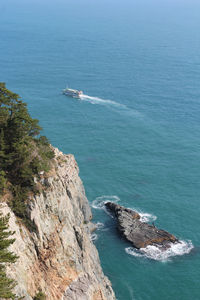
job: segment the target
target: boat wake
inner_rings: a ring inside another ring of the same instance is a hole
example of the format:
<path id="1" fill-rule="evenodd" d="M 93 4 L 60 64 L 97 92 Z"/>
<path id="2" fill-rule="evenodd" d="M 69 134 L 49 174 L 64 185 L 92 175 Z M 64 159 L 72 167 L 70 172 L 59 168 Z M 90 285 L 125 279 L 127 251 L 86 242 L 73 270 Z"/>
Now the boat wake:
<path id="1" fill-rule="evenodd" d="M 145 248 L 141 248 L 140 250 L 130 247 L 125 248 L 126 253 L 133 256 L 146 258 L 158 261 L 165 262 L 170 261 L 172 257 L 185 255 L 186 254 L 190 253 L 190 252 L 194 247 L 191 241 L 187 241 L 181 240 L 179 242 L 170 244 L 170 247 L 164 250 L 161 247 L 157 246 L 150 245 Z"/>
<path id="2" fill-rule="evenodd" d="M 80 100 L 82 101 L 86 101 L 92 104 L 97 105 L 102 105 L 111 107 L 117 109 L 119 111 L 125 112 L 127 114 L 132 115 L 136 115 L 141 116 L 141 114 L 137 111 L 127 107 L 126 105 L 116 102 L 112 100 L 99 98 L 100 97 L 93 97 L 88 95 L 82 94 L 79 97 Z"/>
<path id="3" fill-rule="evenodd" d="M 94 104 L 110 105 L 115 106 L 121 107 L 128 108 L 124 105 L 111 100 L 108 100 L 97 97 L 93 97 L 88 95 L 82 94 L 80 97 L 81 100 L 84 100 L 89 102 L 93 104 Z"/>

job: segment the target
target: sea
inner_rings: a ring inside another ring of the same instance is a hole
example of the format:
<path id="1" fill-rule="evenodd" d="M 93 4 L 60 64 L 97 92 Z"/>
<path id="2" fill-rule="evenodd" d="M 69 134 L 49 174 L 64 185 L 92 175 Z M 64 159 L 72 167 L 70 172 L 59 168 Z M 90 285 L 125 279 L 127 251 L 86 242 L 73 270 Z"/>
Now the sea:
<path id="1" fill-rule="evenodd" d="M 91 237 L 97 247 L 104 273 L 109 277 L 118 300 L 200 300 L 200 1 L 192 0 L 59 0 L 0 0 L 0 81 L 7 83 L 7 88 L 19 94 L 28 106 L 31 116 L 39 120 L 45 134 L 53 145 L 65 153 L 73 153 L 79 165 L 80 173 L 93 214 L 93 221 L 98 224 L 98 229 Z M 106 210 L 104 205 L 106 201 L 112 201 L 135 210 L 139 212 L 143 221 L 168 231 L 176 236 L 181 242 L 163 251 L 153 245 L 139 251 L 118 236 L 114 219 Z M 84 91 L 80 100 L 63 95 L 62 91 L 66 86 Z"/>

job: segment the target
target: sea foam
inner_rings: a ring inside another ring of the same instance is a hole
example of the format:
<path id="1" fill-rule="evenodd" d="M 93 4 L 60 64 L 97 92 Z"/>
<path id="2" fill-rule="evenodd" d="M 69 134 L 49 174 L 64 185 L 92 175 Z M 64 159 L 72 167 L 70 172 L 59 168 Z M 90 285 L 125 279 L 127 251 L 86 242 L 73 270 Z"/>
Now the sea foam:
<path id="1" fill-rule="evenodd" d="M 92 203 L 92 207 L 95 209 L 101 209 L 103 210 L 112 217 L 112 214 L 106 209 L 105 204 L 107 202 L 112 202 L 117 203 L 121 200 L 120 199 L 118 196 L 114 195 L 105 195 L 95 198 L 95 199 Z M 154 215 L 149 213 L 146 213 L 142 211 L 139 209 L 133 208 L 129 208 L 137 212 L 140 216 L 140 221 L 143 222 L 152 222 L 156 220 L 158 218 Z"/>
<path id="2" fill-rule="evenodd" d="M 146 258 L 150 259 L 164 262 L 169 261 L 172 257 L 179 256 L 190 253 L 190 252 L 194 247 L 191 241 L 180 240 L 179 242 L 175 243 L 170 243 L 169 248 L 163 250 L 163 248 L 158 246 L 150 245 L 145 248 L 138 249 L 131 247 L 125 248 L 126 253 L 133 256 L 142 258 Z M 95 209 L 100 209 L 105 211 L 109 216 L 113 218 L 113 215 L 105 208 L 105 203 L 110 201 L 117 203 L 121 200 L 117 195 L 104 195 L 96 198 L 92 203 L 92 207 Z M 135 208 L 130 208 L 138 213 L 139 213 L 141 222 L 145 222 L 146 223 L 155 221 L 158 218 L 153 214 L 144 212 L 139 209 Z M 105 230 L 103 223 L 97 222 L 97 230 Z M 96 240 L 98 236 L 94 234 L 91 240 Z"/>
<path id="3" fill-rule="evenodd" d="M 105 209 L 105 203 L 111 201 L 111 202 L 115 202 L 116 203 L 120 201 L 120 198 L 118 196 L 114 195 L 102 195 L 104 196 L 100 196 L 96 198 L 95 199 L 92 203 L 92 207 L 95 209 Z"/>
<path id="4" fill-rule="evenodd" d="M 170 243 L 170 247 L 165 250 L 164 251 L 162 247 L 151 245 L 147 246 L 146 248 L 142 248 L 139 250 L 132 247 L 129 247 L 125 248 L 126 253 L 133 256 L 137 257 L 141 257 L 159 261 L 164 262 L 169 261 L 172 257 L 184 255 L 190 253 L 190 252 L 194 247 L 191 241 L 187 241 L 181 240 L 179 242 L 175 243 Z"/>
<path id="5" fill-rule="evenodd" d="M 112 201 L 110 202 L 114 202 L 116 203 L 120 201 L 120 198 L 118 196 L 114 195 L 105 195 L 98 197 L 93 201 L 91 206 L 95 209 L 100 209 L 104 210 L 106 214 L 108 214 L 112 219 L 113 217 L 112 213 L 108 210 L 106 209 L 105 204 L 106 203 Z"/>
<path id="6" fill-rule="evenodd" d="M 98 235 L 96 233 L 92 233 L 90 236 L 90 240 L 93 241 L 97 240 L 98 239 Z"/>
<path id="7" fill-rule="evenodd" d="M 140 221 L 146 223 L 155 221 L 157 218 L 155 215 L 149 213 L 145 213 L 137 209 L 132 209 L 135 211 L 140 215 Z"/>

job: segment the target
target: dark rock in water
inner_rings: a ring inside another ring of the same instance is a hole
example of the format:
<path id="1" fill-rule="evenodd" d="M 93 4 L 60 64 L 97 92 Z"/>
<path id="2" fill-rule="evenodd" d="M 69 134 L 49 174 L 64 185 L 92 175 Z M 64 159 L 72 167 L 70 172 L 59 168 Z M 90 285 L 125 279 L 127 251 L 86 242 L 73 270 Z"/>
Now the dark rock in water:
<path id="1" fill-rule="evenodd" d="M 138 249 L 143 248 L 149 245 L 156 245 L 163 246 L 163 249 L 168 248 L 170 242 L 174 243 L 179 241 L 176 237 L 166 231 L 159 229 L 153 225 L 148 224 L 140 221 L 140 215 L 136 212 L 132 210 L 119 205 L 112 202 L 107 202 L 105 205 L 110 211 L 114 213 L 117 219 L 118 223 L 118 229 L 121 235 L 131 242 L 134 247 Z"/>

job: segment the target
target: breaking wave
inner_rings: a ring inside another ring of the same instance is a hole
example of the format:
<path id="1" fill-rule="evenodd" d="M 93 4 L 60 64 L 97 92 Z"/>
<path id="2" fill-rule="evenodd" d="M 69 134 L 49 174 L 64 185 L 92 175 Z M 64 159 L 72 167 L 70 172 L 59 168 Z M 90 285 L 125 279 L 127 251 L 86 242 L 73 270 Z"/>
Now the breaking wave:
<path id="1" fill-rule="evenodd" d="M 100 222 L 98 222 L 94 225 L 96 225 L 96 231 L 104 231 L 103 228 L 104 228 L 104 224 Z M 95 231 L 95 234 L 94 232 L 90 234 L 90 240 L 92 241 L 96 241 L 98 239 L 98 235 Z"/>
<path id="2" fill-rule="evenodd" d="M 181 256 L 189 253 L 194 247 L 190 240 L 187 241 L 181 240 L 176 243 L 170 243 L 169 248 L 163 250 L 163 247 L 159 246 L 150 245 L 145 248 L 138 249 L 131 247 L 125 248 L 126 253 L 133 256 L 142 258 L 146 258 L 154 260 L 163 262 L 168 261 L 173 257 L 177 256 Z M 92 208 L 97 209 L 103 210 L 113 218 L 113 215 L 105 208 L 105 203 L 110 201 L 117 203 L 121 200 L 117 195 L 105 195 L 98 197 L 92 202 Z M 154 215 L 149 213 L 145 213 L 139 209 L 131 208 L 133 210 L 139 213 L 141 218 L 141 222 L 153 222 L 158 218 Z M 106 230 L 103 223 L 97 222 L 97 229 L 102 231 Z M 98 234 L 93 234 L 92 239 L 93 241 L 98 238 Z"/>
<path id="3" fill-rule="evenodd" d="M 104 210 L 106 214 L 108 214 L 112 219 L 113 217 L 112 213 L 108 210 L 106 209 L 105 204 L 105 203 L 110 202 L 114 202 L 116 203 L 121 200 L 120 199 L 118 196 L 114 195 L 102 195 L 104 196 L 97 197 L 92 203 L 92 207 L 95 209 L 100 209 Z"/>
<path id="4" fill-rule="evenodd" d="M 97 240 L 98 239 L 98 235 L 96 233 L 92 233 L 90 236 L 90 240 L 93 241 Z"/>
<path id="5" fill-rule="evenodd" d="M 115 203 L 121 200 L 120 199 L 118 196 L 114 195 L 102 195 L 104 196 L 97 197 L 92 203 L 92 207 L 95 209 L 105 209 L 105 203 L 111 201 L 111 202 L 115 202 Z"/>
<path id="6" fill-rule="evenodd" d="M 145 213 L 139 210 L 135 209 L 132 210 L 136 211 L 140 216 L 140 221 L 146 223 L 155 221 L 157 218 L 155 215 L 149 213 Z"/>
<path id="7" fill-rule="evenodd" d="M 140 219 L 141 222 L 146 222 L 144 223 L 155 221 L 157 218 L 155 215 L 147 213 L 143 213 L 139 212 L 141 218 Z"/>
<path id="8" fill-rule="evenodd" d="M 191 241 L 185 241 L 181 240 L 180 242 L 175 243 L 171 243 L 169 248 L 165 250 L 164 251 L 162 247 L 150 245 L 145 248 L 141 248 L 140 250 L 130 247 L 125 248 L 126 253 L 133 256 L 138 257 L 142 257 L 154 260 L 159 261 L 165 262 L 170 260 L 172 257 L 184 255 L 190 253 L 190 252 L 194 247 Z"/>
<path id="9" fill-rule="evenodd" d="M 121 200 L 120 199 L 118 196 L 114 195 L 102 195 L 104 196 L 97 197 L 92 203 L 92 207 L 95 209 L 101 209 L 103 210 L 112 217 L 112 214 L 106 209 L 105 204 L 107 202 L 112 202 L 117 203 Z M 140 219 L 141 222 L 152 222 L 156 220 L 158 218 L 154 215 L 149 213 L 145 213 L 140 210 L 141 209 L 129 208 L 135 211 L 139 214 L 141 218 Z"/>

